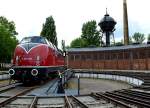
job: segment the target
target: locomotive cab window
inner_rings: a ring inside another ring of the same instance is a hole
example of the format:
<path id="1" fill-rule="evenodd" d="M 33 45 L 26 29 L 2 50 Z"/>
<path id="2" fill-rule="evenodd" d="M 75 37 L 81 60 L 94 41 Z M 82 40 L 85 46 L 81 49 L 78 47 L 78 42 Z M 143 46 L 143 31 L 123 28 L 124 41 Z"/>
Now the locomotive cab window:
<path id="1" fill-rule="evenodd" d="M 45 38 L 38 36 L 34 36 L 36 37 L 27 37 L 23 38 L 21 42 L 20 41 L 21 44 L 28 43 L 39 43 L 46 44 L 46 42 Z"/>

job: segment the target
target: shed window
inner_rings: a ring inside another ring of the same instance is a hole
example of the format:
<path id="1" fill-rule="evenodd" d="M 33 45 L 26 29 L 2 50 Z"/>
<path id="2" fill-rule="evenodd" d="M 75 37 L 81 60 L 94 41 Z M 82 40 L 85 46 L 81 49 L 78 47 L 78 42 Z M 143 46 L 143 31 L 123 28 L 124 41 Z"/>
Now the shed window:
<path id="1" fill-rule="evenodd" d="M 72 60 L 73 62 L 74 58 L 74 55 L 71 55 L 69 59 L 70 60 Z"/>
<path id="2" fill-rule="evenodd" d="M 105 60 L 109 60 L 110 58 L 110 54 L 109 53 L 105 53 Z"/>
<path id="3" fill-rule="evenodd" d="M 148 56 L 149 59 L 150 57 L 150 49 L 147 50 Z"/>
<path id="4" fill-rule="evenodd" d="M 145 59 L 146 57 L 146 51 L 140 51 L 139 54 L 139 58 L 141 59 Z"/>
<path id="5" fill-rule="evenodd" d="M 117 59 L 117 54 L 116 53 L 112 53 L 111 56 L 112 61 L 113 60 Z"/>
<path id="6" fill-rule="evenodd" d="M 93 57 L 94 60 L 97 60 L 98 59 L 98 55 L 96 54 L 94 54 Z"/>
<path id="7" fill-rule="evenodd" d="M 90 60 L 91 59 L 91 55 L 88 54 L 86 57 L 87 60 Z"/>
<path id="8" fill-rule="evenodd" d="M 85 55 L 81 55 L 81 60 L 85 60 Z"/>
<path id="9" fill-rule="evenodd" d="M 80 60 L 80 55 L 75 55 L 75 60 Z"/>
<path id="10" fill-rule="evenodd" d="M 124 55 L 124 59 L 129 59 L 130 57 L 130 53 L 129 52 L 125 52 Z"/>
<path id="11" fill-rule="evenodd" d="M 104 60 L 104 54 L 100 53 L 102 54 L 99 54 L 99 60 Z"/>
<path id="12" fill-rule="evenodd" d="M 139 52 L 138 51 L 134 51 L 133 54 L 133 59 L 138 59 L 139 57 Z"/>
<path id="13" fill-rule="evenodd" d="M 118 54 L 118 59 L 123 59 L 123 54 L 124 53 L 120 52 Z"/>

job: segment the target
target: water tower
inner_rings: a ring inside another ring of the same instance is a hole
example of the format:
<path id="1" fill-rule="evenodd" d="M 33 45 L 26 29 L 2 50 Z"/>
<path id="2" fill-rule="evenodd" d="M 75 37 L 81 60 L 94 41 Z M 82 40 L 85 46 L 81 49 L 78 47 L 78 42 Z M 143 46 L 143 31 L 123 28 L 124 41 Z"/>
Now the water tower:
<path id="1" fill-rule="evenodd" d="M 98 24 L 100 27 L 103 34 L 104 35 L 106 36 L 106 46 L 110 46 L 110 36 L 114 34 L 113 33 L 115 30 L 116 21 L 111 17 L 109 15 L 107 12 L 107 10 L 106 8 L 106 13 L 102 19 L 101 20 L 99 24 Z"/>

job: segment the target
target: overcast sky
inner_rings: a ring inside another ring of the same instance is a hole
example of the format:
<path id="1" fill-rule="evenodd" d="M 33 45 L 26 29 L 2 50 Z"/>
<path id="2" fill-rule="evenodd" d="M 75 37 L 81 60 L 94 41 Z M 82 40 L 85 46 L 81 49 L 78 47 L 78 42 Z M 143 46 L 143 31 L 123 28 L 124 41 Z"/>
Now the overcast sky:
<path id="1" fill-rule="evenodd" d="M 123 0 L 0 0 L 0 16 L 5 16 L 8 20 L 13 21 L 15 22 L 16 26 L 16 31 L 20 34 L 16 37 L 20 40 L 25 36 L 40 35 L 41 29 L 42 29 L 42 25 L 45 21 L 48 16 L 52 15 L 55 21 L 56 26 L 56 30 L 59 44 L 59 48 L 60 46 L 61 40 L 63 39 L 65 40 L 67 45 L 69 45 L 71 41 L 72 40 L 80 36 L 81 32 L 82 24 L 86 22 L 91 20 L 95 20 L 99 22 L 106 12 L 106 8 L 108 8 L 108 12 L 117 22 L 115 34 L 115 39 L 118 40 L 122 38 L 123 38 L 123 21 L 122 23 L 123 17 Z M 150 11 L 150 0 L 127 0 L 128 4 L 128 8 L 129 30 L 131 36 L 134 32 L 140 32 L 145 34 L 146 36 L 150 31 Z"/>

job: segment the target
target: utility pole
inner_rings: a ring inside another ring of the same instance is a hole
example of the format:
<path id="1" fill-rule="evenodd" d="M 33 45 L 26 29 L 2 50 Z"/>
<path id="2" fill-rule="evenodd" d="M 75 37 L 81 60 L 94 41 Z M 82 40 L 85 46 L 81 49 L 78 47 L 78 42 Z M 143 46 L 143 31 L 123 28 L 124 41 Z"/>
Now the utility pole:
<path id="1" fill-rule="evenodd" d="M 123 0 L 123 19 L 124 33 L 124 45 L 128 45 L 129 43 L 129 37 L 128 24 L 128 18 L 127 5 L 127 1 L 125 0 Z"/>

